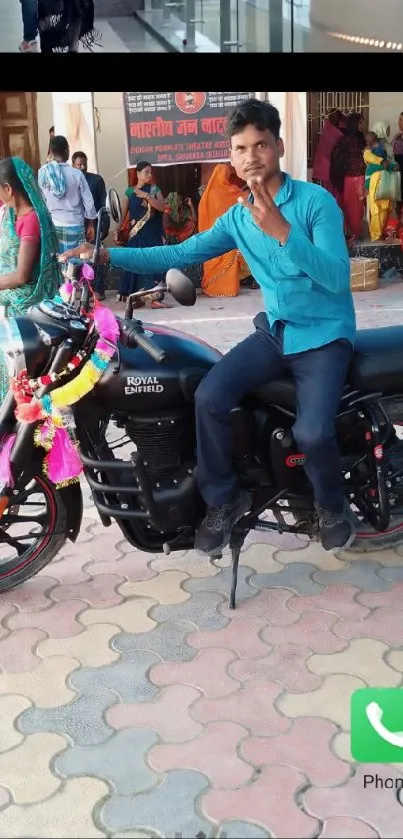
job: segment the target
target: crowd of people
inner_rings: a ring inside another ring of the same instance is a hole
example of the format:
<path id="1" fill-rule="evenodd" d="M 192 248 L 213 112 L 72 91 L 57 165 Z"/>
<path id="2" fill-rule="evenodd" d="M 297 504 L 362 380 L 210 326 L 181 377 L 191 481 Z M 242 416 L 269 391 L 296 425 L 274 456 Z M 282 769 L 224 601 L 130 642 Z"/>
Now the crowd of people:
<path id="1" fill-rule="evenodd" d="M 363 115 L 359 113 L 344 114 L 339 110 L 333 110 L 325 119 L 313 163 L 312 179 L 333 194 L 343 212 L 346 238 L 351 245 L 364 236 L 365 219 L 367 220 L 371 242 L 382 242 L 403 234 L 403 225 L 401 221 L 403 200 L 403 113 L 399 115 L 398 132 L 390 139 L 390 122 L 378 120 L 366 134 Z"/>
<path id="2" fill-rule="evenodd" d="M 244 196 L 245 184 L 237 176 L 231 165 L 226 163 L 217 164 L 205 188 L 200 190 L 201 195 L 197 208 L 192 198 L 183 196 L 176 192 L 170 192 L 165 199 L 155 180 L 155 173 L 148 161 L 139 161 L 136 167 L 136 184 L 126 189 L 122 222 L 115 234 L 115 243 L 130 248 L 141 248 L 182 243 L 196 233 L 209 230 L 217 219 Z M 241 287 L 245 285 L 251 288 L 258 288 L 245 261 L 237 249 L 224 255 L 185 270 L 196 286 L 201 286 L 203 294 L 210 297 L 232 297 L 238 295 Z M 117 300 L 124 302 L 129 294 L 158 285 L 162 277 L 156 274 L 143 275 L 124 272 L 119 283 Z M 148 306 L 155 308 L 168 308 L 161 293 L 157 292 L 143 300 L 137 299 L 137 307 Z"/>
<path id="3" fill-rule="evenodd" d="M 61 280 L 58 256 L 86 242 L 95 243 L 98 210 L 106 204 L 106 186 L 102 176 L 88 171 L 88 158 L 82 150 L 75 151 L 70 160 L 70 149 L 66 137 L 55 134 L 53 126 L 49 132 L 50 141 L 46 163 L 39 169 L 38 178 L 27 163 L 17 157 L 1 159 L 0 164 L 0 313 L 3 317 L 22 316 L 31 306 L 56 293 Z M 176 192 L 170 192 L 165 199 L 155 180 L 153 169 L 147 161 L 140 161 L 136 168 L 136 184 L 126 190 L 122 222 L 115 232 L 115 242 L 125 248 L 143 248 L 158 245 L 182 243 L 196 233 L 210 229 L 218 218 L 244 195 L 244 183 L 238 179 L 230 164 L 218 164 L 205 188 L 200 189 L 197 209 L 191 198 L 185 198 Z M 252 287 L 257 287 L 243 258 L 237 249 L 228 254 L 189 268 L 186 272 L 203 293 L 212 297 L 236 296 L 245 282 Z M 132 292 L 153 288 L 163 277 L 158 274 L 136 274 L 125 271 L 120 274 L 118 300 L 123 302 Z M 169 307 L 163 294 L 157 292 L 136 305 L 157 308 Z M 97 299 L 105 300 L 105 268 L 98 270 L 94 289 Z M 8 386 L 5 366 L 0 356 L 0 405 Z M 100 240 L 105 240 L 109 233 L 110 218 L 105 214 Z"/>

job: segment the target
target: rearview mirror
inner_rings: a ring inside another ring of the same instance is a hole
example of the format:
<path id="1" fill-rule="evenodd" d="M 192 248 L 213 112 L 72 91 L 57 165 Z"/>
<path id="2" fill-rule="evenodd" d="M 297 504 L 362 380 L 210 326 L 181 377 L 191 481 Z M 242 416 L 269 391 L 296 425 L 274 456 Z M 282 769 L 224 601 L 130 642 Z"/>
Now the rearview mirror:
<path id="1" fill-rule="evenodd" d="M 122 220 L 122 212 L 120 199 L 118 194 L 116 190 L 112 188 L 107 192 L 106 207 L 108 213 L 114 222 L 119 225 Z"/>
<path id="2" fill-rule="evenodd" d="M 166 275 L 166 284 L 167 290 L 171 293 L 175 300 L 183 306 L 193 306 L 196 301 L 196 290 L 191 280 L 187 276 L 177 269 L 169 269 Z"/>

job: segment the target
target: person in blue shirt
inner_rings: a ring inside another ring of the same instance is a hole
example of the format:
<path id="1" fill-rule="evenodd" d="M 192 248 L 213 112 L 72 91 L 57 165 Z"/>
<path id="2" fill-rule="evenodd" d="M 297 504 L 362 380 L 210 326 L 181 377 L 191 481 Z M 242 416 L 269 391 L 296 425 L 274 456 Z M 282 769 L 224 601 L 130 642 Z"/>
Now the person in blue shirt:
<path id="1" fill-rule="evenodd" d="M 280 161 L 284 154 L 279 111 L 269 103 L 249 99 L 236 106 L 229 117 L 228 124 L 232 163 L 238 176 L 248 183 L 250 194 L 218 219 L 212 228 L 177 245 L 140 249 L 107 249 L 101 258 L 122 269 L 140 273 L 164 271 L 200 263 L 238 247 L 262 291 L 265 308 L 254 320 L 255 331 L 225 355 L 204 378 L 196 391 L 197 471 L 199 488 L 207 507 L 206 515 L 196 534 L 195 547 L 209 555 L 219 552 L 228 544 L 233 526 L 251 508 L 250 493 L 239 489 L 232 461 L 231 421 L 230 413 L 250 391 L 289 371 L 295 380 L 297 395 L 297 415 L 293 433 L 300 451 L 307 455 L 305 470 L 312 484 L 319 516 L 322 545 L 327 550 L 346 549 L 355 537 L 343 489 L 340 456 L 336 440 L 335 420 L 352 353 L 356 327 L 354 306 L 350 286 L 350 269 L 341 211 L 332 195 L 319 185 L 295 180 L 281 171 Z M 61 257 L 80 256 L 91 257 L 92 247 L 82 246 Z"/>

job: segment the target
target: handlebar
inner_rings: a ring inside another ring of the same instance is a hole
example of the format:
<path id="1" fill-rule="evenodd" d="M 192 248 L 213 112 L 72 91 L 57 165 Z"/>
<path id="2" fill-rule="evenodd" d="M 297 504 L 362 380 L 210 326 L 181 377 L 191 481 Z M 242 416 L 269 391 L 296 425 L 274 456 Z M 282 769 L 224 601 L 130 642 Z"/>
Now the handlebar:
<path id="1" fill-rule="evenodd" d="M 129 348 L 139 347 L 151 357 L 156 363 L 160 364 L 168 360 L 168 354 L 163 350 L 161 350 L 146 336 L 142 330 L 141 323 L 137 323 L 132 321 L 128 322 L 124 320 L 120 321 L 121 333 L 121 338 L 123 345 Z"/>

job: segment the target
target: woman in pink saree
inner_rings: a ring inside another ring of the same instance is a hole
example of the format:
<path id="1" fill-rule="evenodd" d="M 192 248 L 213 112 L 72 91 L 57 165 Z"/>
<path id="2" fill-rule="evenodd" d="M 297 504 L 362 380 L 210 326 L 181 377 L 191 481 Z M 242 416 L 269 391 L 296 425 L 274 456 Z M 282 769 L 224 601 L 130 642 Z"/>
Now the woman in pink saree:
<path id="1" fill-rule="evenodd" d="M 319 184 L 331 193 L 338 199 L 338 193 L 330 178 L 330 167 L 332 151 L 338 142 L 343 136 L 343 129 L 345 126 L 345 118 L 340 110 L 335 110 L 327 116 L 324 122 L 318 144 L 314 159 L 312 175 L 313 181 Z"/>

